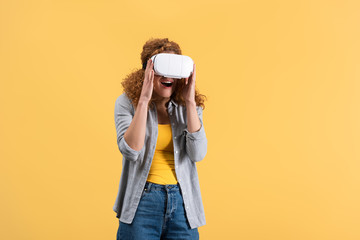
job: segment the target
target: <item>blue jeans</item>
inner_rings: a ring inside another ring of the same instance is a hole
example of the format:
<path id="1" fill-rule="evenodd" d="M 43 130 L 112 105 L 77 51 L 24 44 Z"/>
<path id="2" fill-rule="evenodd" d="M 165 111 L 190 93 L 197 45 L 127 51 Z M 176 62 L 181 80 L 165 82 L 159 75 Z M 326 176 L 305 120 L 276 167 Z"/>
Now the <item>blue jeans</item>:
<path id="1" fill-rule="evenodd" d="M 132 223 L 128 224 L 124 223 L 119 220 L 119 227 L 117 233 L 117 240 L 167 240 L 199 240 L 199 233 L 197 228 L 191 229 L 186 216 L 182 195 L 178 184 L 172 185 L 162 185 L 149 182 L 146 182 L 141 198 Z"/>

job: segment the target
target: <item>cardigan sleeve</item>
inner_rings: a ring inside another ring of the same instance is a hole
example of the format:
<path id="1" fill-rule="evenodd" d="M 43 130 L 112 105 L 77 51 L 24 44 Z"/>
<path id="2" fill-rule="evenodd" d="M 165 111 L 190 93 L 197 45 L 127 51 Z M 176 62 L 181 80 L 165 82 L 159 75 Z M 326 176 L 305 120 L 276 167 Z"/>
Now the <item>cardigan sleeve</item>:
<path id="1" fill-rule="evenodd" d="M 119 96 L 116 100 L 115 104 L 114 115 L 115 124 L 117 136 L 117 144 L 120 151 L 123 156 L 127 160 L 132 161 L 136 161 L 140 154 L 141 150 L 137 151 L 133 149 L 127 144 L 125 140 L 124 135 L 126 131 L 130 125 L 134 115 L 134 109 L 132 104 L 124 92 L 123 94 Z"/>
<path id="2" fill-rule="evenodd" d="M 192 161 L 195 162 L 201 161 L 205 156 L 207 152 L 207 140 L 204 128 L 202 113 L 203 111 L 202 107 L 198 106 L 196 107 L 200 122 L 201 126 L 199 130 L 195 132 L 190 132 L 186 129 L 185 128 L 186 140 L 186 151 Z"/>

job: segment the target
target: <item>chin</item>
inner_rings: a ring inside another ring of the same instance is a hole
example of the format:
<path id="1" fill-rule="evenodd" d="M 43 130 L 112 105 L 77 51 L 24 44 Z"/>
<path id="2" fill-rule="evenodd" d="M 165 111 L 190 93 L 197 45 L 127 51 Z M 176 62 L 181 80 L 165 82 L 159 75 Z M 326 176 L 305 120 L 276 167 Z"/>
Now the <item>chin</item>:
<path id="1" fill-rule="evenodd" d="M 170 90 L 165 91 L 163 90 L 159 90 L 161 91 L 157 91 L 155 92 L 157 96 L 165 98 L 170 98 L 172 95 L 174 91 L 168 91 Z"/>
<path id="2" fill-rule="evenodd" d="M 168 93 L 170 94 L 163 94 L 158 96 L 160 96 L 164 98 L 170 98 L 172 94 L 173 93 Z"/>

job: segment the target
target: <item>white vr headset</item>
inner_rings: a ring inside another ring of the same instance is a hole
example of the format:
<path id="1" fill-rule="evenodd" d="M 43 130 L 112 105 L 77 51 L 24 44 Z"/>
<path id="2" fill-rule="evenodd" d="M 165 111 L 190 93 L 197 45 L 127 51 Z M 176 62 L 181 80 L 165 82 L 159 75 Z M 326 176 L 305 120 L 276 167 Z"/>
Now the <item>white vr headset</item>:
<path id="1" fill-rule="evenodd" d="M 194 63 L 192 59 L 188 56 L 176 54 L 166 53 L 160 53 L 151 57 L 152 60 L 154 64 L 154 70 L 157 75 L 160 75 L 166 77 L 179 79 L 184 78 L 188 78 L 191 74 L 193 71 L 193 65 Z M 142 66 L 145 70 L 146 66 L 146 65 Z"/>

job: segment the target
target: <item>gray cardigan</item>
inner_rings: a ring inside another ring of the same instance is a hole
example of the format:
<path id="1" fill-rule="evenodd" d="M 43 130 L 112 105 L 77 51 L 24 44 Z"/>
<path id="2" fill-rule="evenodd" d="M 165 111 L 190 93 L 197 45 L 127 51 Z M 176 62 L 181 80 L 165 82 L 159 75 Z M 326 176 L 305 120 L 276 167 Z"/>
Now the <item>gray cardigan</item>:
<path id="1" fill-rule="evenodd" d="M 129 98 L 124 93 L 116 99 L 115 106 L 114 115 L 118 147 L 123 157 L 122 162 L 122 170 L 117 197 L 113 209 L 117 214 L 117 216 L 122 222 L 130 224 L 133 219 L 145 185 L 152 161 L 157 140 L 158 130 L 158 123 L 156 105 L 153 109 L 149 108 L 146 125 L 145 143 L 142 149 L 138 151 L 131 148 L 126 142 L 124 138 L 124 134 L 129 126 L 135 113 L 135 110 Z M 196 106 L 201 125 L 201 129 L 196 132 L 190 133 L 187 129 L 187 122 L 186 107 L 170 100 L 168 107 L 168 111 L 172 129 L 175 169 L 176 175 L 181 191 L 183 197 L 186 215 L 191 228 L 196 228 L 206 224 L 197 171 L 196 162 L 200 161 L 205 157 L 207 150 L 207 139 L 205 133 L 202 117 L 203 110 L 200 106 Z"/>

